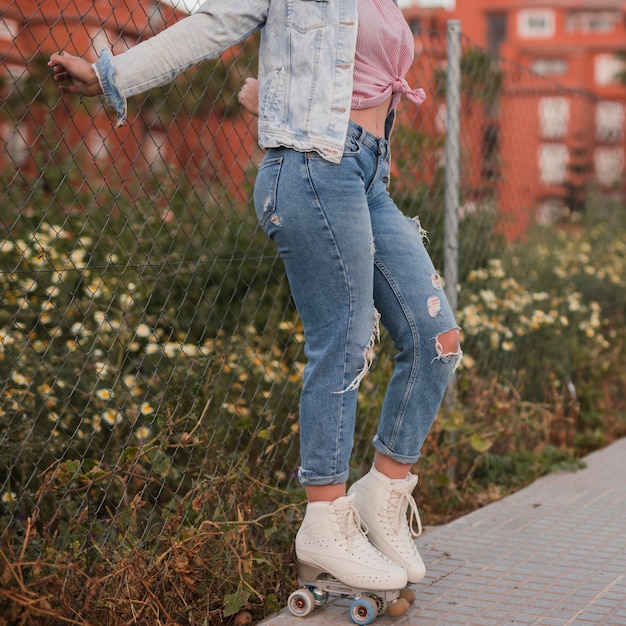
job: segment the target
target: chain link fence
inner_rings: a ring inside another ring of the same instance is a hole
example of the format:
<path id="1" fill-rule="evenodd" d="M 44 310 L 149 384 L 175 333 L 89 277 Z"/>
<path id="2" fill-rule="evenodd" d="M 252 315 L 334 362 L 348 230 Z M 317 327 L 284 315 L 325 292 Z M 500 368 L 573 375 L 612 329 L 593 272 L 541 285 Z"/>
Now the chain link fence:
<path id="1" fill-rule="evenodd" d="M 260 598 L 265 610 L 278 607 L 293 580 L 291 543 L 304 497 L 294 479 L 298 464 L 298 395 L 304 361 L 303 337 L 280 259 L 257 225 L 250 199 L 256 168 L 263 154 L 255 142 L 255 119 L 239 107 L 235 96 L 245 77 L 256 75 L 255 37 L 223 56 L 189 71 L 171 86 L 132 100 L 128 125 L 117 129 L 101 101 L 59 96 L 45 62 L 58 48 L 95 59 L 95 50 L 107 44 L 118 53 L 181 17 L 169 6 L 72 2 L 62 7 L 16 0 L 3 2 L 0 123 L 0 533 L 1 623 L 218 624 Z M 577 375 L 605 359 L 624 308 L 624 170 L 624 105 L 569 90 L 460 38 L 460 102 L 449 103 L 447 33 L 419 31 L 409 84 L 424 86 L 430 98 L 418 110 L 401 103 L 392 143 L 394 162 L 392 193 L 405 214 L 420 216 L 436 266 L 443 269 L 445 247 L 456 249 L 458 285 L 446 285 L 457 297 L 466 357 L 457 382 L 469 405 L 477 377 L 506 376 L 521 402 L 545 402 L 548 387 L 575 404 Z M 354 471 L 371 463 L 370 445 L 393 350 L 383 335 L 373 370 L 362 386 Z M 445 163 L 448 111 L 460 109 L 459 187 L 446 189 Z M 444 207 L 455 199 L 459 238 L 446 240 Z M 582 338 L 566 360 L 554 346 L 573 341 L 568 332 Z M 490 448 L 488 432 L 472 438 L 474 451 Z M 449 429 L 459 410 L 448 405 L 440 422 Z M 451 454 L 442 458 L 440 477 L 461 458 Z"/>

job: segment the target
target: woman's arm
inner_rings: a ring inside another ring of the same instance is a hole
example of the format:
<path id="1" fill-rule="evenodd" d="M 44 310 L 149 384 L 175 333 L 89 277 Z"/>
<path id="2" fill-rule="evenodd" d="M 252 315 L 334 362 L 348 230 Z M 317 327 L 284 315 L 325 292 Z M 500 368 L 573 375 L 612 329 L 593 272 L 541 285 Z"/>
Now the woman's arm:
<path id="1" fill-rule="evenodd" d="M 157 35 L 116 56 L 106 49 L 102 51 L 99 60 L 88 70 L 83 59 L 65 54 L 51 55 L 50 64 L 62 93 L 75 93 L 88 96 L 103 93 L 108 103 L 116 112 L 120 124 L 126 120 L 127 97 L 139 94 L 155 87 L 170 83 L 181 73 L 201 61 L 219 56 L 233 45 L 243 40 L 264 25 L 271 0 L 207 0 L 196 12 L 166 29 Z M 99 85 L 99 90 L 95 83 L 94 77 Z"/>

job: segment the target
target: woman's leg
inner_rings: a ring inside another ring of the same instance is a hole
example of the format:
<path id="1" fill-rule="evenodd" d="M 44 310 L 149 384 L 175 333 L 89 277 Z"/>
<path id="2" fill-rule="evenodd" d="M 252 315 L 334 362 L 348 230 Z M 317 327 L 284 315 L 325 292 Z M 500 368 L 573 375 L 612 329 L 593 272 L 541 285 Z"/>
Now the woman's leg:
<path id="1" fill-rule="evenodd" d="M 372 202 L 372 220 L 376 250 L 374 299 L 383 324 L 393 339 L 397 352 L 394 371 L 385 396 L 378 432 L 374 444 L 379 454 L 400 464 L 409 465 L 416 462 L 439 408 L 450 377 L 461 357 L 458 328 L 443 290 L 443 282 L 437 273 L 423 243 L 421 228 L 416 220 L 406 218 L 384 193 Z"/>
<path id="2" fill-rule="evenodd" d="M 442 282 L 436 272 L 424 246 L 422 233 L 418 222 L 407 218 L 398 210 L 387 192 L 388 164 L 383 144 L 377 179 L 368 190 L 368 194 L 375 248 L 374 300 L 383 324 L 390 333 L 397 351 L 394 371 L 385 396 L 377 435 L 373 441 L 376 449 L 373 469 L 352 487 L 356 507 L 369 530 L 369 538 L 381 551 L 405 569 L 409 583 L 419 582 L 425 574 L 425 566 L 413 541 L 422 529 L 412 494 L 418 478 L 408 472 L 417 459 L 438 410 L 451 374 L 460 357 L 459 332 L 444 294 Z"/>
<path id="3" fill-rule="evenodd" d="M 395 368 L 386 393 L 377 435 L 374 441 L 376 450 L 373 469 L 354 485 L 355 505 L 367 527 L 369 540 L 386 555 L 405 569 L 409 583 L 419 582 L 425 575 L 426 569 L 414 541 L 421 531 L 421 524 L 412 493 L 417 483 L 417 476 L 409 473 L 411 465 L 417 460 L 440 405 L 449 378 L 460 357 L 459 333 L 442 290 L 442 285 L 423 246 L 420 230 L 417 223 L 404 217 L 386 200 L 380 203 L 372 202 L 372 218 L 376 243 L 375 300 L 383 325 L 389 330 L 397 349 Z"/>
<path id="4" fill-rule="evenodd" d="M 354 496 L 344 496 L 354 435 L 358 381 L 366 370 L 377 320 L 373 302 L 374 267 L 371 223 L 364 191 L 363 176 L 353 155 L 360 149 L 348 139 L 348 152 L 340 164 L 334 165 L 316 156 L 285 149 L 269 150 L 259 171 L 255 191 L 255 204 L 260 222 L 278 246 L 286 268 L 294 300 L 304 327 L 307 361 L 300 406 L 301 478 L 310 499 L 302 525 L 296 537 L 296 551 L 301 568 L 300 576 L 308 580 L 326 571 L 351 586 L 375 590 L 398 589 L 406 585 L 407 575 L 403 568 L 393 563 L 371 545 L 364 533 L 354 505 Z"/>
<path id="5" fill-rule="evenodd" d="M 304 373 L 300 409 L 301 460 L 300 477 L 305 486 L 343 485 L 348 477 L 350 453 L 352 449 L 359 375 L 366 365 L 376 321 L 373 299 L 374 264 L 371 223 L 362 180 L 354 160 L 347 155 L 340 164 L 332 164 L 317 156 L 286 149 L 269 150 L 260 170 L 255 191 L 255 206 L 260 207 L 259 218 L 267 233 L 276 242 L 285 265 L 293 297 L 304 328 L 307 363 Z"/>

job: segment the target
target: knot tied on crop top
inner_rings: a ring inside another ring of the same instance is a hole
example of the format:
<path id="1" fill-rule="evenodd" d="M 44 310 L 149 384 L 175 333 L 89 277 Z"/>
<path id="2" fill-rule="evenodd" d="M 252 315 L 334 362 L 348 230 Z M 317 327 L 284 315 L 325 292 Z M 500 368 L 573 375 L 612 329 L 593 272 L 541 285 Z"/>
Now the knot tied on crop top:
<path id="1" fill-rule="evenodd" d="M 373 107 L 383 103 L 391 96 L 390 111 L 396 106 L 403 94 L 418 106 L 426 99 L 424 89 L 411 89 L 405 78 L 414 58 L 414 37 L 401 11 L 393 0 L 358 0 L 358 27 L 353 80 L 352 109 L 363 109 Z"/>

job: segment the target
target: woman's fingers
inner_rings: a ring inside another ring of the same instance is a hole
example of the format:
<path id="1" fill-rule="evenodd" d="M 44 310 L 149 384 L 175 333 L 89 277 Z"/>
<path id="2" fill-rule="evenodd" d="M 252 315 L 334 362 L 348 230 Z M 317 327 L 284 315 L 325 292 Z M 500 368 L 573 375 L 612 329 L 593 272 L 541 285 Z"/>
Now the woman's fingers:
<path id="1" fill-rule="evenodd" d="M 59 83 L 71 83 L 63 85 L 59 84 L 59 90 L 63 93 L 68 93 L 89 96 L 99 95 L 102 91 L 97 76 L 91 64 L 82 58 L 64 52 L 60 52 L 51 55 L 48 65 L 52 69 L 55 81 Z"/>

